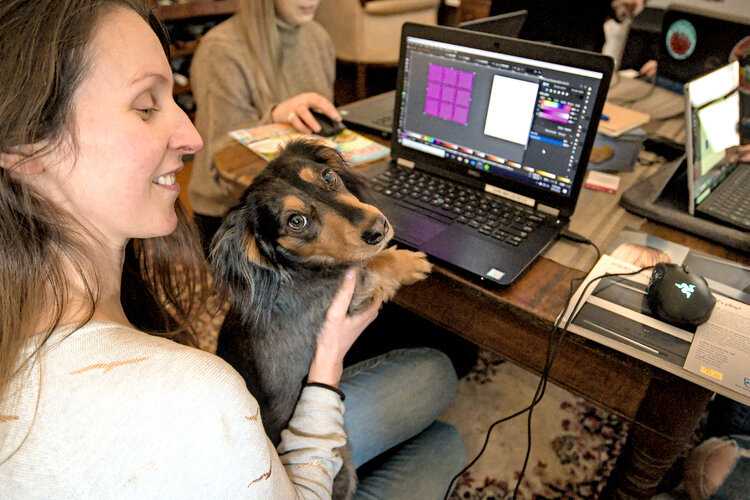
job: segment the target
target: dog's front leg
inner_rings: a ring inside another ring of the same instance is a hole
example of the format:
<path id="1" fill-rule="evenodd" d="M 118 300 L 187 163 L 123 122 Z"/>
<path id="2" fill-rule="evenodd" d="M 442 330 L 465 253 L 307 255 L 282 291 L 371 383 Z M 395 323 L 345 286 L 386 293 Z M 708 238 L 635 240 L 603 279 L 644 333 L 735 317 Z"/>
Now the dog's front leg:
<path id="1" fill-rule="evenodd" d="M 364 286 L 356 292 L 383 299 L 384 302 L 390 300 L 401 286 L 411 284 L 426 278 L 432 267 L 424 253 L 390 247 L 372 258 L 366 264 L 366 276 Z"/>

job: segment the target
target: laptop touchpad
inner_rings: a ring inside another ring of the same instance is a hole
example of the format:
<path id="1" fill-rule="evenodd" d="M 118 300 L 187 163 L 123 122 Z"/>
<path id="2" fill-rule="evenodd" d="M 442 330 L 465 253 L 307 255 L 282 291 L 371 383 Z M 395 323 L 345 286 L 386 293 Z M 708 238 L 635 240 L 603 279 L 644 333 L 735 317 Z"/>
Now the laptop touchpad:
<path id="1" fill-rule="evenodd" d="M 406 243 L 416 246 L 432 238 L 446 228 L 446 224 L 440 222 L 426 215 L 422 215 L 400 207 L 396 205 L 390 205 L 384 211 L 395 230 L 396 238 Z"/>

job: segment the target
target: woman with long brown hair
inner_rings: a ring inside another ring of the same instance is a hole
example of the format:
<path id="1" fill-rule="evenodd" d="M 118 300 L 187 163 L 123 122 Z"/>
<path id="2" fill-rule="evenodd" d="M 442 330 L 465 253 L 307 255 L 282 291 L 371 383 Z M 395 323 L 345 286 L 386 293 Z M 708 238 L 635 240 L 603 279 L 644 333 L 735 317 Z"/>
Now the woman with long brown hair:
<path id="1" fill-rule="evenodd" d="M 258 407 L 241 377 L 218 357 L 169 339 L 188 337 L 206 284 L 206 268 L 195 232 L 180 206 L 175 175 L 182 167 L 182 158 L 202 148 L 202 138 L 172 98 L 172 79 L 164 30 L 141 0 L 3 0 L 0 7 L 0 298 L 0 498 L 330 498 L 332 481 L 342 464 L 337 450 L 347 440 L 340 386 L 344 356 L 352 343 L 377 314 L 379 303 L 354 318 L 346 315 L 356 278 L 350 273 L 329 310 L 296 410 L 277 451 L 264 433 Z M 359 438 L 350 440 L 360 464 L 409 438 L 409 448 L 397 458 L 395 479 L 375 483 L 376 490 L 408 493 L 444 490 L 447 478 L 461 466 L 460 441 L 454 428 L 433 421 L 449 401 L 456 381 L 446 357 L 422 350 L 358 365 L 341 384 L 353 411 L 346 422 Z M 450 451 L 431 464 L 426 490 L 413 482 L 426 460 L 447 446 Z"/>

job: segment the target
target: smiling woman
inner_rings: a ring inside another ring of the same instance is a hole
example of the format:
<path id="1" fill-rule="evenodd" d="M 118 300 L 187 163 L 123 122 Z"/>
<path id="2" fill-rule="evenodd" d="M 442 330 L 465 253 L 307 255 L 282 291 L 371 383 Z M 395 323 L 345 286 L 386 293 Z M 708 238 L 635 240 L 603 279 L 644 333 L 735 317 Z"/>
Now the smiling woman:
<path id="1" fill-rule="evenodd" d="M 0 399 L 0 481 L 3 498 L 104 498 L 116 491 L 126 497 L 206 498 L 239 496 L 253 498 L 327 497 L 340 460 L 333 450 L 342 444 L 342 405 L 336 393 L 314 386 L 302 392 L 293 423 L 299 432 L 290 431 L 284 442 L 284 465 L 259 424 L 258 407 L 241 378 L 219 358 L 151 334 L 166 336 L 188 331 L 207 286 L 206 269 L 195 231 L 185 216 L 178 199 L 180 188 L 174 179 L 183 167 L 182 156 L 199 151 L 203 140 L 172 98 L 172 76 L 166 53 L 165 31 L 140 0 L 14 0 L 0 2 L 0 217 Z M 314 365 L 318 382 L 337 383 L 347 346 L 377 314 L 377 307 L 356 317 L 340 315 L 326 322 L 330 337 Z M 353 290 L 345 291 L 336 304 L 345 311 Z"/>

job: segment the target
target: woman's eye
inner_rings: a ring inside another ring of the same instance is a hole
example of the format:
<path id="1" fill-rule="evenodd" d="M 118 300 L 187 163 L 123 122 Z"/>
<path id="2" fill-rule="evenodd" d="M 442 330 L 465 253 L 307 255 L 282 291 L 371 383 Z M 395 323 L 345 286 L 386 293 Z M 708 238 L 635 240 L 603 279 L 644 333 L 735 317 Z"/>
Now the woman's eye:
<path id="1" fill-rule="evenodd" d="M 150 108 L 136 109 L 136 112 L 140 115 L 142 119 L 147 120 L 149 120 L 153 115 L 155 113 L 159 110 L 158 109 L 154 107 L 148 107 Z"/>
<path id="2" fill-rule="evenodd" d="M 338 178 L 336 172 L 331 169 L 327 169 L 322 172 L 321 176 L 323 180 L 327 186 L 332 187 L 336 185 Z"/>
<path id="3" fill-rule="evenodd" d="M 307 219 L 304 215 L 298 214 L 293 214 L 288 218 L 287 224 L 291 229 L 295 230 L 299 230 L 304 228 L 308 223 Z"/>

